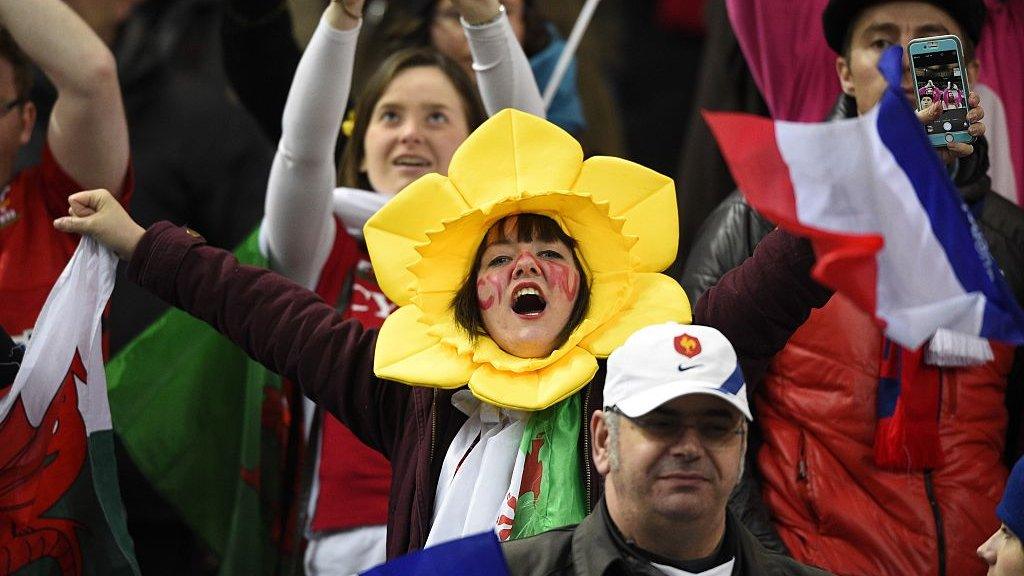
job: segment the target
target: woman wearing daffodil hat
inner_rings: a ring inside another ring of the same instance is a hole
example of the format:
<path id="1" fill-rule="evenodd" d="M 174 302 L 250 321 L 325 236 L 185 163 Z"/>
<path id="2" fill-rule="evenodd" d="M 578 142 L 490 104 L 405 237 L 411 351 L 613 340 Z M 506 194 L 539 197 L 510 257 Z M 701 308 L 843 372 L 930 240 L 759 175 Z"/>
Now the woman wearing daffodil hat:
<path id="1" fill-rule="evenodd" d="M 104 191 L 83 192 L 71 198 L 73 216 L 55 223 L 62 230 L 92 235 L 130 261 L 129 276 L 167 301 L 207 321 L 269 367 L 299 383 L 307 395 L 346 424 L 363 441 L 386 456 L 393 466 L 387 552 L 389 556 L 494 527 L 502 539 L 522 537 L 581 520 L 603 491 L 590 460 L 589 420 L 602 405 L 604 358 L 638 328 L 662 321 L 690 322 L 692 312 L 680 286 L 659 272 L 673 260 L 678 239 L 673 181 L 624 159 L 597 157 L 584 161 L 579 144 L 562 130 L 539 118 L 507 109 L 489 120 L 464 142 L 453 157 L 447 177 L 429 173 L 407 187 L 366 224 L 365 234 L 380 286 L 399 307 L 377 333 L 345 320 L 311 293 L 268 271 L 240 266 L 229 253 L 207 246 L 198 234 L 161 222 L 143 232 Z M 813 257 L 807 244 L 778 231 L 765 239 L 754 256 L 705 295 L 696 306 L 696 321 L 716 327 L 732 340 L 750 382 L 756 382 L 762 366 L 828 294 L 808 278 Z"/>

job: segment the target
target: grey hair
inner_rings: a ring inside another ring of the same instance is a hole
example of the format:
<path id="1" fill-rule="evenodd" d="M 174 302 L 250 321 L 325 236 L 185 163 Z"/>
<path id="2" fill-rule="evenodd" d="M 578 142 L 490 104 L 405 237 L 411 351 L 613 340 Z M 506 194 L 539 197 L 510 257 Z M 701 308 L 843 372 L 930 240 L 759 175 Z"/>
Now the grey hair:
<path id="1" fill-rule="evenodd" d="M 615 471 L 619 466 L 619 429 L 620 421 L 619 414 L 613 411 L 607 409 L 603 411 L 603 419 L 608 431 L 608 457 L 610 468 Z"/>
<path id="2" fill-rule="evenodd" d="M 739 460 L 739 467 L 736 485 L 734 487 L 730 498 L 735 497 L 740 488 L 743 483 L 747 453 L 749 433 L 749 422 L 744 418 L 741 425 L 743 429 L 742 432 L 742 445 Z"/>

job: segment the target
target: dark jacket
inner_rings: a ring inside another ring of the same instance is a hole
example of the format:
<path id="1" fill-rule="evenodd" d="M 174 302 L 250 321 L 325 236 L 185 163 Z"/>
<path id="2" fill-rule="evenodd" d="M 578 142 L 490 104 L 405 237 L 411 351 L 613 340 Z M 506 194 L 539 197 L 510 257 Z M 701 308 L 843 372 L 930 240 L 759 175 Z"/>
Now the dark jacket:
<path id="1" fill-rule="evenodd" d="M 502 543 L 502 549 L 511 574 L 517 576 L 663 576 L 663 572 L 623 547 L 612 533 L 611 521 L 606 506 L 602 504 L 578 525 L 552 530 L 529 538 Z M 802 565 L 783 555 L 770 552 L 728 512 L 726 518 L 726 541 L 732 543 L 735 562 L 731 575 L 736 576 L 778 576 L 827 575 L 823 571 Z"/>
<path id="2" fill-rule="evenodd" d="M 10 387 L 13 383 L 23 358 L 25 347 L 17 345 L 7 333 L 1 325 L 0 327 L 0 395 L 7 392 L 3 389 Z"/>
<path id="3" fill-rule="evenodd" d="M 358 438 L 390 459 L 393 469 L 388 519 L 387 556 L 391 558 L 423 547 L 431 524 L 437 483 L 445 453 L 467 416 L 452 406 L 451 398 L 455 391 L 411 386 L 378 379 L 372 371 L 377 331 L 363 329 L 357 321 L 343 321 L 341 316 L 315 294 L 268 270 L 239 265 L 230 253 L 206 245 L 202 238 L 164 221 L 149 228 L 137 247 L 128 269 L 129 277 L 161 298 L 213 325 L 262 364 L 299 384 L 306 395 L 347 425 Z M 811 280 L 808 273 L 813 259 L 808 243 L 778 231 L 764 240 L 749 264 L 732 272 L 696 305 L 694 322 L 715 326 L 733 341 L 745 373 L 757 375 L 814 308 L 825 303 L 830 294 Z M 590 511 L 604 488 L 590 458 L 589 426 L 583 425 L 578 446 Z M 593 380 L 582 391 L 582 420 L 588 423 L 592 412 L 601 408 L 605 365 L 602 361 Z"/>

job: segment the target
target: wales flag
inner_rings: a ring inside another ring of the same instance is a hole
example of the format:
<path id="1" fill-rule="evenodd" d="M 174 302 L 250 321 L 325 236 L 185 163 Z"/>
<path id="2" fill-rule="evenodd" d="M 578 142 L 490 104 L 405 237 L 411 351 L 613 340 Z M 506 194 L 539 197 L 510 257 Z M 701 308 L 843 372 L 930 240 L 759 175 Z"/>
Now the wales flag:
<path id="1" fill-rule="evenodd" d="M 116 258 L 90 238 L 84 238 L 52 290 L 38 318 L 21 367 L 12 386 L 0 393 L 0 573 L 20 575 L 138 575 L 138 571 L 119 493 L 102 359 L 100 318 L 113 287 Z"/>
<path id="2" fill-rule="evenodd" d="M 167 312 L 106 364 L 113 426 L 133 461 L 158 492 L 179 512 L 182 518 L 218 556 L 221 575 L 294 574 L 299 567 L 294 496 L 302 434 L 292 416 L 301 405 L 280 378 L 248 358 L 245 353 L 206 324 L 175 308 Z M 234 253 L 241 263 L 262 266 L 267 264 L 259 251 L 256 231 Z"/>

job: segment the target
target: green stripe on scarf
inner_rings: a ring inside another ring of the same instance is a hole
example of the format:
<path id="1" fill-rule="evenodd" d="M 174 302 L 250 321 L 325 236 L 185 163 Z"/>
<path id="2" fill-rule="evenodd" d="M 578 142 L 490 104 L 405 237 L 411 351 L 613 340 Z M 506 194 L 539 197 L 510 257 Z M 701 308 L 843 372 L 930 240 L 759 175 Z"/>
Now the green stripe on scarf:
<path id="1" fill-rule="evenodd" d="M 578 523 L 586 516 L 582 480 L 580 476 L 580 454 L 578 448 L 580 428 L 581 399 L 578 393 L 545 410 L 534 413 L 527 424 L 520 447 L 520 452 L 526 455 L 521 487 L 516 507 L 511 539 L 525 538 L 555 528 Z"/>

